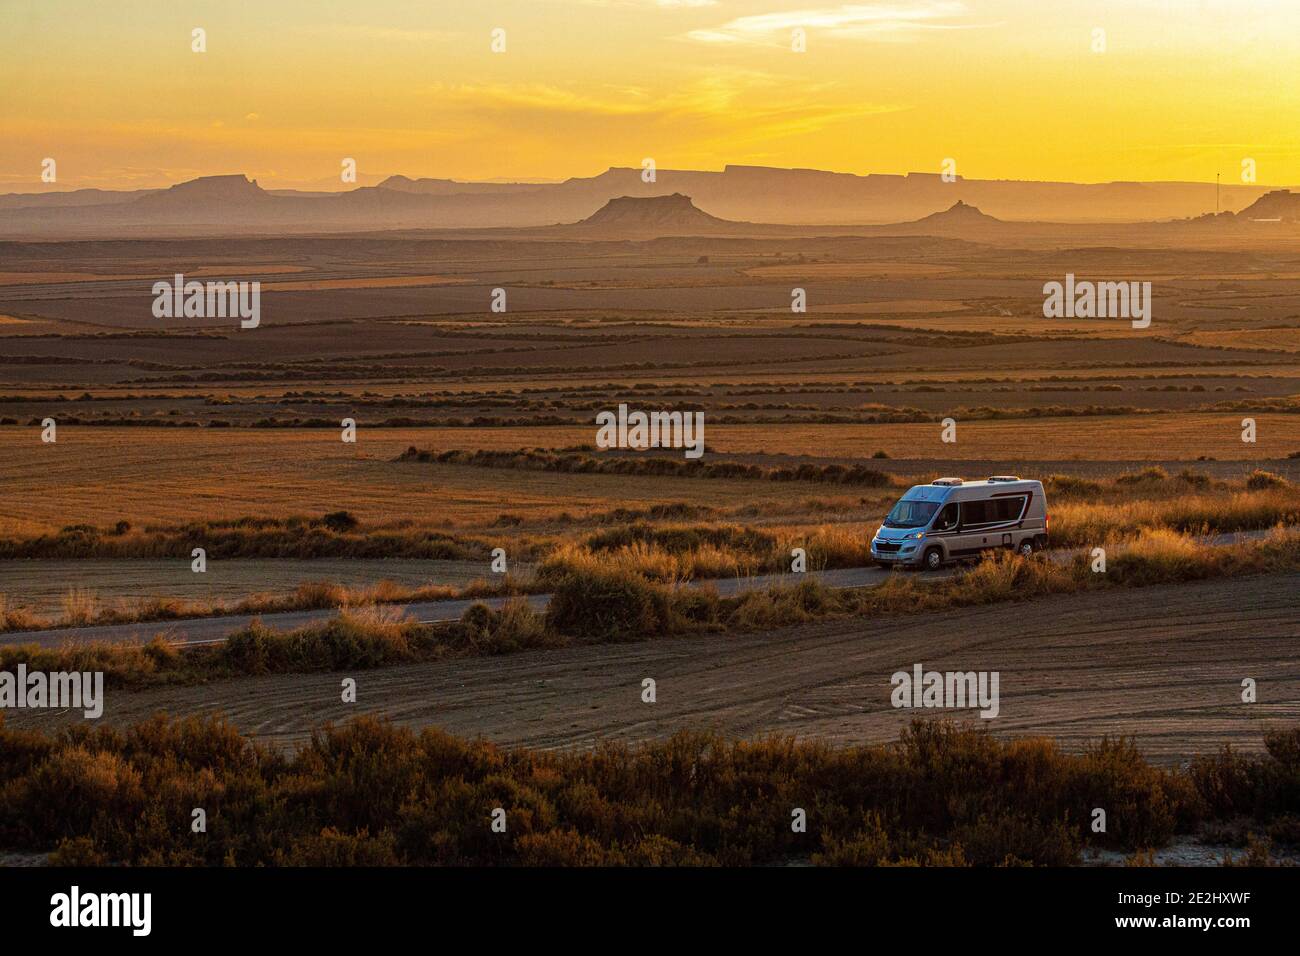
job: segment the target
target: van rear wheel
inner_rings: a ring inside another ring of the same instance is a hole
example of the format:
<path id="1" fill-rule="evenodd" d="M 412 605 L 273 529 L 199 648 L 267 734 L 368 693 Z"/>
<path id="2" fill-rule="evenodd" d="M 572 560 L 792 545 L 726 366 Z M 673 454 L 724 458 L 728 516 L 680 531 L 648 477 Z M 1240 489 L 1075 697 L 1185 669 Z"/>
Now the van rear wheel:
<path id="1" fill-rule="evenodd" d="M 943 555 L 941 549 L 937 548 L 930 548 L 924 553 L 923 560 L 923 564 L 926 569 L 933 571 L 938 570 L 942 567 L 943 561 Z"/>
<path id="2" fill-rule="evenodd" d="M 1031 557 L 1037 549 L 1033 539 L 1025 539 L 1019 546 L 1017 550 L 1020 555 L 1024 557 Z"/>

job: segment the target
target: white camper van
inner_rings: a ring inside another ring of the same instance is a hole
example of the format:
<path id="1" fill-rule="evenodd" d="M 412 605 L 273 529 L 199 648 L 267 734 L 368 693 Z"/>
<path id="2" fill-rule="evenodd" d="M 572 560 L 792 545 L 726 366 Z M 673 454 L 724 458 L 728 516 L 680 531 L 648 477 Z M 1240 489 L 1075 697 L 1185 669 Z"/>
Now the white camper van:
<path id="1" fill-rule="evenodd" d="M 902 496 L 876 531 L 871 543 L 871 556 L 880 566 L 918 566 L 933 570 L 955 560 L 973 558 L 990 549 L 1010 549 L 1028 555 L 1047 546 L 1049 520 L 1042 482 L 1010 476 L 994 476 L 982 481 L 964 481 L 959 478 L 939 478 L 929 484 L 913 486 Z"/>

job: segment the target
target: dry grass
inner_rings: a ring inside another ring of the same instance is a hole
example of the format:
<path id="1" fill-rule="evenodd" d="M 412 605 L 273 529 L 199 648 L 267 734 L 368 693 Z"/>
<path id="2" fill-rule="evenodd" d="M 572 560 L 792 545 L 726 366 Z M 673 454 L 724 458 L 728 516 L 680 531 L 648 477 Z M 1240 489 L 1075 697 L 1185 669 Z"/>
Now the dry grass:
<path id="1" fill-rule="evenodd" d="M 371 667 L 456 654 L 492 654 L 564 644 L 573 639 L 588 642 L 632 641 L 688 633 L 764 630 L 817 620 L 852 617 L 871 618 L 1032 599 L 1050 595 L 1300 569 L 1300 529 L 1276 529 L 1265 538 L 1215 548 L 1166 530 L 1147 531 L 1113 549 L 1105 573 L 1094 573 L 1086 553 L 1068 565 L 999 551 L 963 575 L 927 583 L 899 573 L 875 588 L 831 589 L 813 580 L 722 598 L 712 587 L 681 588 L 587 553 L 579 553 L 573 563 L 552 565 L 544 578 L 553 595 L 545 613 L 534 612 L 523 600 L 512 600 L 497 612 L 477 604 L 449 628 L 420 625 L 402 617 L 402 610 L 378 605 L 349 608 L 332 619 L 288 632 L 274 631 L 258 621 L 232 635 L 225 644 L 180 650 L 161 643 L 76 645 L 56 650 L 27 645 L 0 647 L 0 665 L 42 661 L 42 669 L 100 669 L 118 686 L 208 680 L 243 674 Z"/>
<path id="2" fill-rule="evenodd" d="M 75 588 L 68 591 L 64 596 L 61 602 L 64 621 L 71 626 L 78 626 L 87 624 L 97 619 L 100 613 L 99 601 L 96 594 L 92 591 L 80 588 Z"/>
<path id="3" fill-rule="evenodd" d="M 41 625 L 41 620 L 25 608 L 12 606 L 5 594 L 0 593 L 0 632 L 26 630 L 33 629 Z"/>
<path id="4" fill-rule="evenodd" d="M 119 599 L 111 606 L 104 606 L 93 589 L 73 589 L 63 596 L 61 617 L 37 616 L 24 608 L 10 607 L 4 595 L 0 594 L 0 632 L 179 620 L 224 615 L 265 614 L 307 610 L 343 609 L 433 601 L 480 598 L 520 592 L 526 587 L 510 575 L 494 580 L 478 579 L 462 587 L 429 584 L 413 587 L 387 580 L 368 585 L 352 586 L 326 581 L 304 582 L 287 594 L 256 594 L 231 602 L 184 601 L 168 598 Z"/>
<path id="5" fill-rule="evenodd" d="M 1216 495 L 1186 494 L 1176 498 L 1098 503 L 1055 502 L 1050 504 L 1052 546 L 1076 547 L 1101 545 L 1120 537 L 1131 535 L 1135 529 L 1163 529 L 1192 534 L 1209 534 L 1269 528 L 1275 525 L 1300 523 L 1300 492 L 1293 488 L 1271 487 L 1265 490 Z"/>

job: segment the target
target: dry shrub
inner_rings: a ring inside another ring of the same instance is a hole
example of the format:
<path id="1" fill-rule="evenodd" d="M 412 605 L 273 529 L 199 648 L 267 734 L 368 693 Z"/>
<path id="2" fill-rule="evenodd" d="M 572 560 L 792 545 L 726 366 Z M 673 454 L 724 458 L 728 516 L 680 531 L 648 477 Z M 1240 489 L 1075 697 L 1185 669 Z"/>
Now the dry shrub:
<path id="1" fill-rule="evenodd" d="M 412 641 L 419 637 L 420 625 L 406 618 L 403 609 L 383 606 L 366 606 L 346 610 L 328 620 L 289 632 L 279 632 L 266 627 L 259 619 L 228 637 L 219 652 L 222 661 L 238 674 L 281 673 L 291 671 L 334 670 L 353 668 L 364 669 L 416 659 L 417 653 Z"/>
<path id="2" fill-rule="evenodd" d="M 673 588 L 619 567 L 593 567 L 589 565 L 580 570 L 570 570 L 566 573 L 551 573 L 552 593 L 545 617 L 547 627 L 560 634 L 612 642 L 670 634 L 687 628 L 689 623 L 673 611 Z"/>
<path id="3" fill-rule="evenodd" d="M 543 615 L 534 610 L 524 598 L 510 598 L 495 611 L 483 603 L 475 603 L 463 615 L 453 631 L 453 639 L 463 648 L 474 654 L 501 654 L 527 649 L 561 646 L 565 641 L 547 628 Z"/>
<path id="4" fill-rule="evenodd" d="M 42 620 L 25 608 L 10 605 L 5 594 L 0 592 L 0 632 L 30 630 L 42 626 Z"/>
<path id="5" fill-rule="evenodd" d="M 1197 542 L 1191 538 L 1166 529 L 1144 529 L 1133 539 L 1125 544 L 1108 560 L 1107 573 L 1116 575 L 1117 579 L 1129 584 L 1187 580 L 1204 577 L 1214 572 L 1214 548 Z"/>
<path id="6" fill-rule="evenodd" d="M 1117 484 L 1145 484 L 1165 482 L 1169 480 L 1169 475 L 1164 469 L 1158 466 L 1148 466 L 1137 472 L 1120 475 L 1114 479 Z"/>
<path id="7" fill-rule="evenodd" d="M 1101 482 L 1076 476 L 1061 474 L 1052 474 L 1045 477 L 1042 482 L 1046 492 L 1054 498 L 1087 498 L 1100 496 L 1105 490 Z"/>
<path id="8" fill-rule="evenodd" d="M 805 580 L 793 586 L 750 591 L 734 600 L 725 620 L 727 627 L 763 630 L 806 622 L 843 612 L 843 606 L 836 602 L 831 591 L 815 580 Z"/>
<path id="9" fill-rule="evenodd" d="M 1289 483 L 1286 479 L 1274 473 L 1262 470 L 1256 469 L 1247 477 L 1246 486 L 1249 490 L 1262 490 L 1288 487 Z"/>
<path id="10" fill-rule="evenodd" d="M 392 833 L 384 833 L 372 838 L 366 829 L 354 834 L 347 834 L 327 826 L 317 834 L 303 837 L 288 850 L 279 852 L 275 859 L 276 865 L 297 867 L 382 866 L 401 865 L 395 851 L 395 841 Z"/>
<path id="11" fill-rule="evenodd" d="M 156 718 L 126 729 L 76 727 L 52 736 L 0 727 L 0 847 L 45 850 L 57 847 L 59 862 L 88 864 L 377 865 L 484 864 L 569 865 L 739 865 L 800 859 L 839 865 L 1058 865 L 1076 862 L 1080 847 L 1098 842 L 1128 851 L 1158 846 L 1207 822 L 1245 821 L 1245 832 L 1263 834 L 1294 812 L 1300 729 L 1272 736 L 1266 756 L 1246 758 L 1226 750 L 1213 760 L 1214 773 L 1151 768 L 1128 741 L 1101 741 L 1079 756 L 1041 737 L 1002 742 L 985 731 L 938 720 L 916 720 L 895 745 L 842 747 L 785 738 L 735 742 L 712 734 L 688 733 L 634 747 L 612 743 L 587 752 L 539 752 L 459 739 L 433 728 L 419 733 L 369 718 L 323 729 L 291 756 L 256 745 L 221 720 Z M 210 810 L 207 838 L 193 842 L 187 823 L 200 794 Z M 504 807 L 511 826 L 506 836 L 490 834 L 482 808 Z M 1110 807 L 1108 834 L 1091 834 L 1087 812 L 1091 806 Z M 814 826 L 805 835 L 791 832 L 788 813 L 793 806 L 805 807 Z"/>

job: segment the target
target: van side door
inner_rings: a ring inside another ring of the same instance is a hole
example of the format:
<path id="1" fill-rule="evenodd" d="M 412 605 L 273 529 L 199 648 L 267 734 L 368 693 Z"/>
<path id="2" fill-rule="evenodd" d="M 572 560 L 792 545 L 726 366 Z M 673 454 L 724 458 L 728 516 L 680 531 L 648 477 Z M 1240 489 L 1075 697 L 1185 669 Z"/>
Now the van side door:
<path id="1" fill-rule="evenodd" d="M 927 540 L 938 539 L 945 549 L 945 558 L 951 557 L 956 544 L 957 529 L 959 521 L 959 505 L 955 502 L 949 502 L 943 506 L 934 518 L 926 535 Z"/>
<path id="2" fill-rule="evenodd" d="M 987 536 L 984 530 L 989 520 L 987 500 L 970 500 L 961 502 L 958 531 L 954 541 L 955 548 L 951 553 L 955 556 L 976 556 L 987 544 L 985 540 Z"/>

